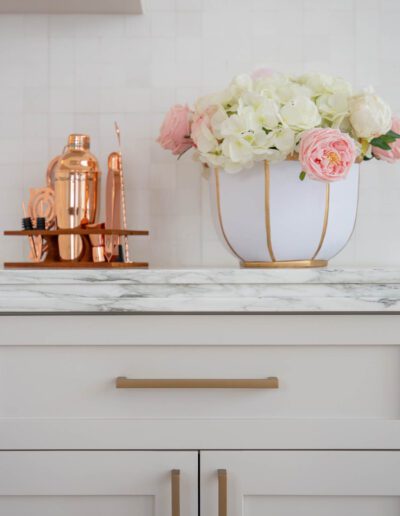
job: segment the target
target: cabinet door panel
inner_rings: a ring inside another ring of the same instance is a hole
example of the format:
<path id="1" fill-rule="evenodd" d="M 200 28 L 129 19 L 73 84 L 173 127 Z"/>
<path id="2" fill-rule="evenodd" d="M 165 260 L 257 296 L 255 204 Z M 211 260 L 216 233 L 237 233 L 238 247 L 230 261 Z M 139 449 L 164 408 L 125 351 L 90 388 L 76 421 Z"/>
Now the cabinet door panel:
<path id="1" fill-rule="evenodd" d="M 239 452 L 205 452 L 201 454 L 201 508 L 202 516 L 218 513 L 219 498 L 223 496 L 223 488 L 219 493 L 218 486 L 218 470 L 226 470 L 227 514 L 222 513 L 218 516 L 264 516 L 269 513 L 278 516 L 333 516 L 394 516 L 400 514 L 400 452 L 381 452 L 293 451 L 263 451 Z"/>
<path id="2" fill-rule="evenodd" d="M 197 475 L 198 461 L 196 452 L 132 452 L 128 451 L 114 452 L 20 452 L 0 452 L 0 514 L 10 516 L 100 516 L 140 516 L 167 516 L 171 514 L 172 496 L 171 492 L 172 470 L 180 470 L 180 507 L 183 514 L 191 516 L 197 516 Z"/>

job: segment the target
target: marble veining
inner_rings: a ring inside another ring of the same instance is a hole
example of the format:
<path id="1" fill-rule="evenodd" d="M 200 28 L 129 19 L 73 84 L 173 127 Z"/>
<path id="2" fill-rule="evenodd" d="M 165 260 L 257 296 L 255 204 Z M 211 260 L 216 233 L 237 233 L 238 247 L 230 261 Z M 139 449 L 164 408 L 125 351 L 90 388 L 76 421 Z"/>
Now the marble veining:
<path id="1" fill-rule="evenodd" d="M 284 270 L 204 269 L 159 269 L 122 271 L 112 270 L 40 270 L 0 270 L 0 313 L 182 313 L 215 313 L 338 312 L 400 312 L 400 269 L 376 268 L 352 269 L 330 269 Z"/>

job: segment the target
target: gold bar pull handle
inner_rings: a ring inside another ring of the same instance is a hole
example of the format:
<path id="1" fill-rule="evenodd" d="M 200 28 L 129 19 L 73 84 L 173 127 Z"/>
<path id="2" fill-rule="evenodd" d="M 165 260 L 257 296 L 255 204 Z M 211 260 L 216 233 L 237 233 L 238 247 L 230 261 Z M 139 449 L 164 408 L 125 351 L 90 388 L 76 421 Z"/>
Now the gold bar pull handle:
<path id="1" fill-rule="evenodd" d="M 227 469 L 219 469 L 218 472 L 218 516 L 228 516 L 227 503 Z"/>
<path id="2" fill-rule="evenodd" d="M 180 516 L 180 470 L 174 468 L 171 472 L 171 512 L 172 516 Z"/>
<path id="3" fill-rule="evenodd" d="M 118 377 L 116 380 L 116 388 L 123 389 L 212 389 L 279 389 L 279 379 L 276 377 L 271 377 L 256 379 L 132 379 L 125 377 Z"/>

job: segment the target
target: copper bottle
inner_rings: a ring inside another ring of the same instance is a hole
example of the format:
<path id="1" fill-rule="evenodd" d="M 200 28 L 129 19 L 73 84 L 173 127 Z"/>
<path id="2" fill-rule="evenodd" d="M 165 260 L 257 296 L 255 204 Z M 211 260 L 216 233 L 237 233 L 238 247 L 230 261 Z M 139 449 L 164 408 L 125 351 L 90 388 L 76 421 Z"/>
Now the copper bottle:
<path id="1" fill-rule="evenodd" d="M 68 144 L 63 154 L 60 158 L 55 168 L 54 175 L 55 205 L 58 228 L 74 228 L 94 223 L 98 209 L 98 197 L 100 174 L 98 161 L 90 152 L 90 136 L 79 134 L 71 134 L 68 139 Z M 58 238 L 60 258 L 64 260 L 78 260 L 83 250 L 82 238 L 78 235 L 60 235 Z"/>

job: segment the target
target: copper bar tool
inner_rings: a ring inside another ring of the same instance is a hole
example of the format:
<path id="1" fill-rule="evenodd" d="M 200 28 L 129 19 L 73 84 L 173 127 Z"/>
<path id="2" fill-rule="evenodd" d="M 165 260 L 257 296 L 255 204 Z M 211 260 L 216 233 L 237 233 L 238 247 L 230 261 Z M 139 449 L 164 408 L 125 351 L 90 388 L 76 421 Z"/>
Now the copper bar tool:
<path id="1" fill-rule="evenodd" d="M 123 166 L 121 146 L 121 138 L 120 129 L 118 124 L 115 120 L 114 124 L 119 148 L 120 162 L 120 168 L 121 190 L 121 195 L 122 217 L 123 229 L 126 230 L 127 228 L 126 199 L 125 196 L 125 186 Z M 130 262 L 129 245 L 128 238 L 125 234 L 124 238 L 125 254 L 125 262 Z"/>

